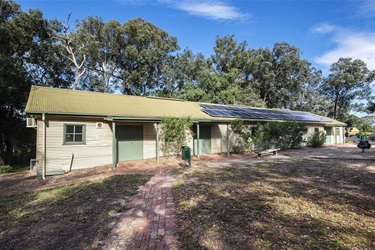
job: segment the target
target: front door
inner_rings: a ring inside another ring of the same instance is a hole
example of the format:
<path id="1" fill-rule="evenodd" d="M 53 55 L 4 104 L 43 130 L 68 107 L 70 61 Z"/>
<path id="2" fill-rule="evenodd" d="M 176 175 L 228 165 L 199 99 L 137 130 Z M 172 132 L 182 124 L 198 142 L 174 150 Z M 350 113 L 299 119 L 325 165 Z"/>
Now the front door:
<path id="1" fill-rule="evenodd" d="M 204 154 L 210 154 L 211 152 L 211 126 L 199 126 L 199 143 L 200 141 L 199 148 L 199 155 Z M 197 127 L 195 126 L 193 127 L 194 137 L 194 155 L 198 155 L 197 134 Z"/>
<path id="2" fill-rule="evenodd" d="M 116 126 L 116 132 L 118 159 L 119 162 L 123 161 L 127 161 L 143 159 L 143 126 L 126 125 L 126 126 Z"/>

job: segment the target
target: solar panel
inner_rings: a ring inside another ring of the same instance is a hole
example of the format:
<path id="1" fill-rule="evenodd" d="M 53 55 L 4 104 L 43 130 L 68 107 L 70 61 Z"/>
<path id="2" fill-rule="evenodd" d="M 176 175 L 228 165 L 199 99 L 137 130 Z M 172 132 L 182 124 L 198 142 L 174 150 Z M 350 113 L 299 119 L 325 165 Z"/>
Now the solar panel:
<path id="1" fill-rule="evenodd" d="M 289 120 L 293 121 L 316 122 L 330 122 L 330 120 L 324 118 L 308 112 L 298 111 L 279 110 L 241 107 L 223 105 L 219 105 L 201 104 L 203 108 L 202 111 L 213 117 L 221 117 L 234 118 L 239 117 L 243 119 L 254 119 L 277 120 Z"/>

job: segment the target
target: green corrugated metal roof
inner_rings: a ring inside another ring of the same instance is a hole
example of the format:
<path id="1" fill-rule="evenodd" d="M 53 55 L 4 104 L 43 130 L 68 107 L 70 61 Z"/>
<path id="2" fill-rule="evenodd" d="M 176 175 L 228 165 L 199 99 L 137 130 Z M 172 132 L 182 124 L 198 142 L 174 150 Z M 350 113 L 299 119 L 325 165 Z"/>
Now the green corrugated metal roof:
<path id="1" fill-rule="evenodd" d="M 184 116 L 191 116 L 192 119 L 205 120 L 218 120 L 208 115 L 201 111 L 200 103 L 180 100 L 122 95 L 84 91 L 44 87 L 36 86 L 32 86 L 25 111 L 28 114 L 41 114 L 39 113 L 54 114 L 85 115 L 109 116 L 118 117 L 159 119 L 165 116 L 179 117 Z M 232 120 L 228 118 L 220 118 L 220 120 Z"/>
<path id="2" fill-rule="evenodd" d="M 326 124 L 327 126 L 331 126 L 346 127 L 347 125 L 348 124 L 339 121 L 337 120 L 332 119 L 327 117 L 323 117 L 325 118 L 331 121 L 331 122 Z"/>
<path id="3" fill-rule="evenodd" d="M 190 102 L 181 100 L 160 98 L 132 96 L 74 90 L 44 87 L 38 86 L 32 86 L 27 104 L 25 110 L 26 114 L 40 114 L 73 115 L 96 116 L 133 119 L 159 120 L 165 116 L 177 117 L 190 116 L 193 120 L 206 121 L 220 121 L 224 122 L 233 120 L 233 118 L 217 117 L 213 117 L 202 111 L 203 109 L 198 102 Z M 345 126 L 346 124 L 335 120 L 329 119 L 333 121 L 325 125 L 334 126 Z"/>

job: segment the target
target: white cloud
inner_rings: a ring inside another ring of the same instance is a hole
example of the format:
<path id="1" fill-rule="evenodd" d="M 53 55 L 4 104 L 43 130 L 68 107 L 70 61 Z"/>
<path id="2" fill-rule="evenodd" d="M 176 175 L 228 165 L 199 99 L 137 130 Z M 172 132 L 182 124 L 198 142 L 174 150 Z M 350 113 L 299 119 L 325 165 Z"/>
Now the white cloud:
<path id="1" fill-rule="evenodd" d="M 335 62 L 337 62 L 340 57 L 348 57 L 354 59 L 360 59 L 366 63 L 368 68 L 375 71 L 375 32 L 358 32 L 350 30 L 337 27 L 331 31 L 330 36 L 330 40 L 336 45 L 332 50 L 328 51 L 313 60 L 317 63 L 326 66 L 327 68 Z"/>
<path id="2" fill-rule="evenodd" d="M 221 0 L 158 0 L 156 3 L 158 3 L 168 7 L 180 10 L 186 12 L 191 15 L 203 17 L 210 19 L 219 20 L 241 20 L 239 21 L 247 20 L 250 16 L 250 15 L 243 13 L 237 8 L 224 2 Z M 155 1 L 147 0 L 118 0 L 121 4 L 130 5 L 146 5 L 155 4 Z"/>
<path id="3" fill-rule="evenodd" d="M 327 23 L 322 23 L 324 24 L 319 24 L 311 28 L 310 31 L 316 34 L 326 34 L 331 32 L 335 30 L 336 30 L 337 27 L 333 25 L 331 25 Z"/>
<path id="4" fill-rule="evenodd" d="M 358 0 L 356 1 L 352 1 L 354 5 L 355 4 L 357 11 L 357 15 L 358 15 L 364 18 L 371 18 L 375 17 L 375 1 L 373 0 L 362 0 L 358 1 Z"/>
<path id="5" fill-rule="evenodd" d="M 172 7 L 186 12 L 192 15 L 218 20 L 244 20 L 248 18 L 247 14 L 243 13 L 237 8 L 233 6 L 227 4 L 221 1 L 204 0 L 200 1 L 194 0 L 176 1 L 170 0 L 160 0 L 159 2 L 170 5 Z"/>

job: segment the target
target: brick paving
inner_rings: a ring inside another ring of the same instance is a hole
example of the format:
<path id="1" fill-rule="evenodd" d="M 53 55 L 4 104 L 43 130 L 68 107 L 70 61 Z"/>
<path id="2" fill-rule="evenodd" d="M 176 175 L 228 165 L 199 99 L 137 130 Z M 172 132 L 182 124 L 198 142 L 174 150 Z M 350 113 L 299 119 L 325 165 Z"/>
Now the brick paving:
<path id="1" fill-rule="evenodd" d="M 154 249 L 158 250 L 167 249 L 178 249 L 177 227 L 176 220 L 176 208 L 171 187 L 175 178 L 170 175 L 159 175 L 151 178 L 139 191 L 137 195 L 133 196 L 128 205 L 129 210 L 123 213 L 107 237 L 104 241 L 104 245 L 102 249 L 108 250 L 113 249 Z"/>

